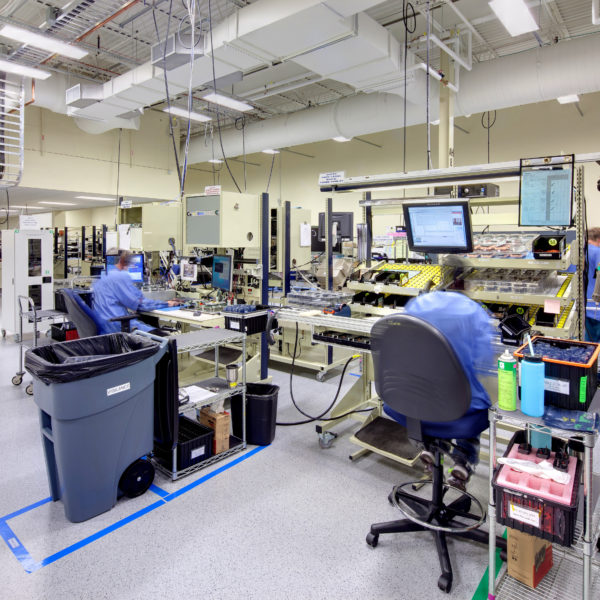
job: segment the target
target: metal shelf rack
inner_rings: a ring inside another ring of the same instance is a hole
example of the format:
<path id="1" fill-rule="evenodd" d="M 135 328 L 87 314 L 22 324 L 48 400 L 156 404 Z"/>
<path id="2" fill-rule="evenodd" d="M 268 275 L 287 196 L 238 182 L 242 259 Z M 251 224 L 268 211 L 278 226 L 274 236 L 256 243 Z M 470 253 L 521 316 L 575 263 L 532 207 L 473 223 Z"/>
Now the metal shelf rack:
<path id="1" fill-rule="evenodd" d="M 177 354 L 215 349 L 215 376 L 201 381 L 195 384 L 206 389 L 217 390 L 214 396 L 198 402 L 186 404 L 180 407 L 180 415 L 199 407 L 210 405 L 237 394 L 242 394 L 242 439 L 230 435 L 230 444 L 234 443 L 229 449 L 184 469 L 177 469 L 177 445 L 172 451 L 172 468 L 168 469 L 157 460 L 153 459 L 155 467 L 174 481 L 195 472 L 202 470 L 243 450 L 247 447 L 246 436 L 246 334 L 219 328 L 213 328 L 194 331 L 175 336 L 177 344 Z M 219 364 L 219 350 L 222 345 L 241 343 L 242 347 L 241 364 L 242 380 L 235 388 L 231 388 L 226 380 L 218 376 Z"/>
<path id="2" fill-rule="evenodd" d="M 554 565 L 550 572 L 535 590 L 528 588 L 508 575 L 504 564 L 498 578 L 488 577 L 488 597 L 498 600 L 511 599 L 528 599 L 561 600 L 569 598 L 588 600 L 600 597 L 600 560 L 595 552 L 600 532 L 600 503 L 594 494 L 594 487 L 598 486 L 597 477 L 593 478 L 593 450 L 598 438 L 598 432 L 591 433 L 550 428 L 552 436 L 567 440 L 576 439 L 583 447 L 583 510 L 576 528 L 576 538 L 573 546 L 566 548 L 554 545 L 553 549 Z M 496 555 L 495 541 L 496 531 L 496 508 L 494 491 L 492 481 L 497 464 L 496 459 L 496 430 L 499 423 L 526 429 L 527 425 L 537 425 L 547 427 L 540 418 L 527 417 L 519 411 L 509 412 L 493 407 L 489 411 L 489 438 L 490 442 L 489 461 L 489 494 L 488 507 L 489 529 L 489 562 L 488 573 L 495 573 Z M 600 407 L 600 394 L 597 393 L 588 411 L 597 411 Z"/>

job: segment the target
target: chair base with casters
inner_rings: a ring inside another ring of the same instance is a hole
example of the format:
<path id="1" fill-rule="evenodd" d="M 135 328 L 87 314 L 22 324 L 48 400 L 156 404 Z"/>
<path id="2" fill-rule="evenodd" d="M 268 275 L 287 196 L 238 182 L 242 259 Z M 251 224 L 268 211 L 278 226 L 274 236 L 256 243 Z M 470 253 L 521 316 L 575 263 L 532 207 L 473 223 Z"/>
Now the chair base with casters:
<path id="1" fill-rule="evenodd" d="M 366 539 L 367 543 L 374 548 L 378 546 L 379 534 L 431 531 L 435 541 L 442 573 L 438 580 L 438 587 L 449 594 L 452 586 L 453 574 L 447 544 L 447 536 L 450 535 L 478 542 L 487 545 L 489 541 L 488 533 L 477 529 L 485 520 L 485 513 L 480 502 L 469 493 L 460 491 L 461 496 L 446 505 L 444 498 L 449 491 L 458 489 L 444 483 L 441 448 L 435 447 L 432 480 L 428 483 L 432 485 L 432 499 L 424 498 L 403 490 L 415 482 L 409 482 L 396 486 L 390 495 L 390 501 L 405 515 L 405 519 L 373 524 Z M 496 546 L 505 551 L 507 547 L 505 538 L 496 537 Z M 476 505 L 480 514 L 470 512 L 472 504 Z"/>

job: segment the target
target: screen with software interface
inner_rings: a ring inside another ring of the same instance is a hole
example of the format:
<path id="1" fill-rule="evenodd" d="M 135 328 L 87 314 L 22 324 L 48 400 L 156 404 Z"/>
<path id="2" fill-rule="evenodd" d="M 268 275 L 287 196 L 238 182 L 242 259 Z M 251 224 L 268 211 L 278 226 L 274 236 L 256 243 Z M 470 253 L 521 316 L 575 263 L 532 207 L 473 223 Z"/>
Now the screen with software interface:
<path id="1" fill-rule="evenodd" d="M 465 218 L 462 206 L 449 204 L 436 206 L 410 206 L 408 210 L 414 247 L 417 252 L 419 247 L 467 248 L 468 242 Z"/>
<path id="2" fill-rule="evenodd" d="M 215 255 L 213 258 L 212 281 L 212 287 L 226 291 L 231 291 L 232 285 L 232 256 L 219 256 Z"/>
<path id="3" fill-rule="evenodd" d="M 128 273 L 134 282 L 143 283 L 144 263 L 144 259 L 143 254 L 132 254 L 128 269 Z M 107 255 L 106 258 L 107 270 L 107 274 L 116 268 L 119 261 L 119 255 Z"/>

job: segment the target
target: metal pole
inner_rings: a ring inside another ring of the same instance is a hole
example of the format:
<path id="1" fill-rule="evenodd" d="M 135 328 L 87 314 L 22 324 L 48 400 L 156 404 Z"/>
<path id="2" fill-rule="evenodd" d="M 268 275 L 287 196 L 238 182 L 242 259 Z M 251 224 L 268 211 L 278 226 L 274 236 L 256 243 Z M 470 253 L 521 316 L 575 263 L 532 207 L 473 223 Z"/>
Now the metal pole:
<path id="1" fill-rule="evenodd" d="M 65 225 L 64 232 L 63 240 L 64 248 L 64 265 L 63 278 L 66 280 L 68 277 L 68 229 Z"/>
<path id="2" fill-rule="evenodd" d="M 104 223 L 102 226 L 102 256 L 104 260 L 106 257 L 106 241 L 107 227 Z"/>
<path id="3" fill-rule="evenodd" d="M 372 206 L 365 206 L 365 215 L 367 234 L 367 238 L 366 242 L 367 246 L 366 259 L 366 267 L 369 268 L 371 267 L 372 257 L 372 241 L 373 233 L 372 210 Z M 365 200 L 371 200 L 371 192 L 367 192 L 363 195 Z"/>
<path id="4" fill-rule="evenodd" d="M 489 537 L 488 550 L 489 554 L 488 561 L 488 598 L 493 600 L 495 597 L 495 571 L 496 549 L 496 510 L 494 492 L 492 483 L 496 461 L 496 413 L 494 409 L 489 409 L 489 466 L 488 489 L 488 519 Z"/>
<path id="5" fill-rule="evenodd" d="M 269 278 L 269 251 L 270 247 L 269 222 L 269 194 L 264 192 L 261 196 L 261 255 L 262 269 L 261 296 L 261 303 L 264 307 L 268 305 Z M 261 354 L 260 374 L 261 380 L 267 379 L 268 373 L 268 367 L 269 349 L 266 331 L 261 334 L 260 350 Z"/>
<path id="6" fill-rule="evenodd" d="M 97 242 L 96 231 L 96 227 L 94 224 L 92 227 L 92 257 L 95 258 L 97 253 Z"/>
<path id="7" fill-rule="evenodd" d="M 584 503 L 584 520 L 583 543 L 583 600 L 591 600 L 592 563 L 593 547 L 593 498 L 592 481 L 594 436 L 591 433 L 584 435 L 584 479 L 583 483 Z"/>
<path id="8" fill-rule="evenodd" d="M 290 266 L 291 260 L 290 237 L 291 205 L 290 201 L 284 201 L 284 263 L 283 267 L 284 285 L 283 293 L 285 297 L 289 294 L 291 287 L 290 277 L 291 279 Z"/>
<path id="9" fill-rule="evenodd" d="M 579 166 L 576 172 L 576 225 L 577 247 L 577 281 L 578 299 L 577 297 L 579 323 L 578 324 L 578 340 L 585 340 L 585 321 L 587 298 L 587 291 L 583 285 L 583 280 L 585 268 L 585 243 L 587 232 L 584 228 L 585 224 L 583 211 L 588 210 L 585 204 L 584 191 L 584 176 L 583 167 Z"/>
<path id="10" fill-rule="evenodd" d="M 326 229 L 326 252 L 327 278 L 326 289 L 330 291 L 333 290 L 333 261 L 332 230 L 332 198 L 327 198 L 326 203 L 325 221 Z"/>
<path id="11" fill-rule="evenodd" d="M 82 225 L 81 230 L 81 261 L 85 261 L 86 249 L 86 227 Z"/>

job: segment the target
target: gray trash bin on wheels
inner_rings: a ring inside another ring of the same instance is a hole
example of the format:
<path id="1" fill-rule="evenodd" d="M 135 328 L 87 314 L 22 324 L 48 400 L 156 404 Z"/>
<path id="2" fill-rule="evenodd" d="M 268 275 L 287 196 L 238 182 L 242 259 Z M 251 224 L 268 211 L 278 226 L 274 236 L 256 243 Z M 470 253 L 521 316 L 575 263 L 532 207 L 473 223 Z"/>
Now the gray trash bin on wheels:
<path id="1" fill-rule="evenodd" d="M 51 496 L 54 501 L 62 499 L 67 519 L 73 522 L 83 521 L 113 508 L 120 492 L 132 497 L 147 491 L 154 477 L 154 469 L 148 460 L 139 460 L 153 450 L 155 366 L 166 350 L 167 340 L 159 342 L 141 334 L 114 333 L 29 349 L 25 357 L 25 367 L 34 377 L 34 399 L 40 411 L 40 423 Z"/>

